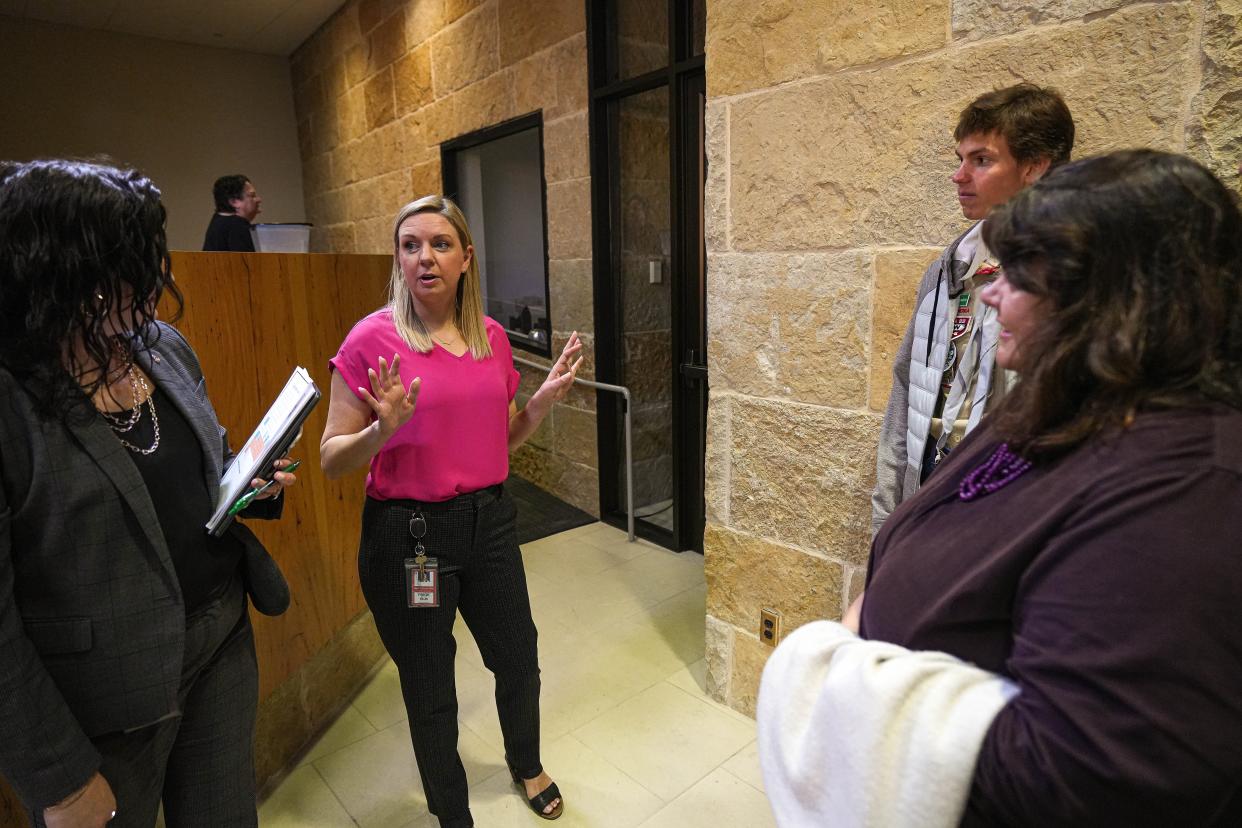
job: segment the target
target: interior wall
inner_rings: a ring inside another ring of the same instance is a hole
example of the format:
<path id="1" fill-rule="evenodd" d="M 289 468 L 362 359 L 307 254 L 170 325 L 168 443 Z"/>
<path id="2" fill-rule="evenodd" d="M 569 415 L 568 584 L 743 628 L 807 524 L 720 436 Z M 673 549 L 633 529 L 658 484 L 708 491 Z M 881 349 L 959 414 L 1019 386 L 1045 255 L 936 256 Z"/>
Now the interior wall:
<path id="1" fill-rule="evenodd" d="M 1242 5 L 1236 0 L 1198 0 L 1156 3 L 1098 0 L 1068 3 L 1000 4 L 977 0 L 889 0 L 861 6 L 842 0 L 709 0 L 707 43 L 707 221 L 710 400 L 707 473 L 708 685 L 715 697 L 752 714 L 761 670 L 770 651 L 757 637 L 761 607 L 782 611 L 785 633 L 815 618 L 837 618 L 863 585 L 868 554 L 876 440 L 891 384 L 891 362 L 912 310 L 917 280 L 926 266 L 965 226 L 949 177 L 955 168 L 952 128 L 961 109 L 978 94 L 1023 80 L 1061 90 L 1077 122 L 1076 157 L 1136 145 L 1188 153 L 1237 188 L 1242 157 Z M 757 570 L 781 575 L 756 579 Z"/>
<path id="2" fill-rule="evenodd" d="M 306 221 L 288 58 L 187 45 L 129 35 L 0 17 L 0 115 L 5 121 L 0 133 L 0 159 L 25 160 L 39 157 L 108 155 L 119 163 L 140 168 L 161 188 L 168 215 L 169 242 L 172 249 L 199 250 L 213 209 L 211 185 L 219 175 L 241 173 L 250 176 L 264 202 L 258 221 L 291 222 Z"/>

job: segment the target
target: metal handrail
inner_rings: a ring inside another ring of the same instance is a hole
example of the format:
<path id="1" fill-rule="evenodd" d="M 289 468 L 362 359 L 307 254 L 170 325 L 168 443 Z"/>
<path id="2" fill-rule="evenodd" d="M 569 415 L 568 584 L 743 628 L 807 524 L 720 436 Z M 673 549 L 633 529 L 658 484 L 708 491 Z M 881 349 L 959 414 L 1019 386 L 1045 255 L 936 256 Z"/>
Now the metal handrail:
<path id="1" fill-rule="evenodd" d="M 588 380 L 575 376 L 574 383 L 599 390 L 608 391 L 621 394 L 624 400 L 624 416 L 626 467 L 627 525 L 629 542 L 635 542 L 635 520 L 633 482 L 632 440 L 631 417 L 631 393 L 627 387 Z M 539 364 L 514 355 L 513 362 L 542 371 L 548 371 L 552 367 Z"/>

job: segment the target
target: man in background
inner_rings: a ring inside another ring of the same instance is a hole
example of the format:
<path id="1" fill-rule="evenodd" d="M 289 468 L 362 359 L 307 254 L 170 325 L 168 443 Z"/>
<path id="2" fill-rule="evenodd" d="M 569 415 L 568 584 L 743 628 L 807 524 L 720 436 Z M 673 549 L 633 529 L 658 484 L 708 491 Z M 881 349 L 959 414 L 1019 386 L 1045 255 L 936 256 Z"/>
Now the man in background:
<path id="1" fill-rule="evenodd" d="M 943 458 L 1005 393 L 1007 378 L 993 364 L 1000 329 L 994 310 L 976 301 L 977 292 L 999 274 L 999 265 L 982 240 L 983 221 L 991 210 L 1036 181 L 1050 169 L 1069 160 L 1075 132 L 1071 113 L 1058 92 L 1024 83 L 982 94 L 961 112 L 954 134 L 958 167 L 952 178 L 963 215 L 976 223 L 955 240 L 926 271 L 918 287 L 914 313 L 894 361 L 893 381 L 877 453 L 877 480 L 872 499 L 872 534 L 877 534 L 889 514 L 904 500 L 911 498 Z"/>
<path id="2" fill-rule="evenodd" d="M 262 200 L 252 183 L 246 176 L 238 174 L 219 177 L 214 184 L 213 190 L 216 212 L 212 217 L 206 232 L 203 251 L 255 252 L 255 248 L 250 224 L 260 211 Z"/>

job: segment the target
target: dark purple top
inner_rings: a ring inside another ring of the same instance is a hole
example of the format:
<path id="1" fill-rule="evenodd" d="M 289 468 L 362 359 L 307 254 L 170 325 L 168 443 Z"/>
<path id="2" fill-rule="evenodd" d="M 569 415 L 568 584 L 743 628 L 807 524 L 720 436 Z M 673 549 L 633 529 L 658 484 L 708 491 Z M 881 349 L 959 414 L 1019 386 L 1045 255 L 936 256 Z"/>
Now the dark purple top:
<path id="1" fill-rule="evenodd" d="M 1143 414 L 1122 436 L 1096 440 L 1050 465 L 1037 466 L 1007 486 L 968 503 L 958 499 L 959 480 L 989 457 L 998 441 L 984 427 L 971 434 L 913 498 L 894 511 L 874 542 L 862 618 L 862 635 L 919 650 L 942 650 L 1016 681 L 1022 692 L 997 716 L 984 740 L 963 825 L 1231 825 L 1242 825 L 1242 412 L 1218 406 Z"/>

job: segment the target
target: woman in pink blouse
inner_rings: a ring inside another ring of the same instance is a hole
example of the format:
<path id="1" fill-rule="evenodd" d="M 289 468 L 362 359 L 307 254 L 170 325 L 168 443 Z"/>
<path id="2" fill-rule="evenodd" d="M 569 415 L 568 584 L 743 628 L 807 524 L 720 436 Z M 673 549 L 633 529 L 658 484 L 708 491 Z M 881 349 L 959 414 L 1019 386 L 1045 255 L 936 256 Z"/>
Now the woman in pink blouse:
<path id="1" fill-rule="evenodd" d="M 386 647 L 398 667 L 417 764 L 429 809 L 443 828 L 472 827 L 465 772 L 457 752 L 458 729 L 452 628 L 459 608 L 496 683 L 496 696 L 509 770 L 537 815 L 553 820 L 563 812 L 560 792 L 539 763 L 539 681 L 535 630 L 515 528 L 515 506 L 501 487 L 508 473 L 508 452 L 524 441 L 571 386 L 581 361 L 581 344 L 575 331 L 543 384 L 520 411 L 514 401 L 519 379 L 505 331 L 483 313 L 479 271 L 465 217 L 451 199 L 428 195 L 401 208 L 394 225 L 394 258 L 388 305 L 359 321 L 330 362 L 333 372 L 329 412 L 321 446 L 321 467 L 333 479 L 369 464 L 359 557 L 360 584 Z"/>

